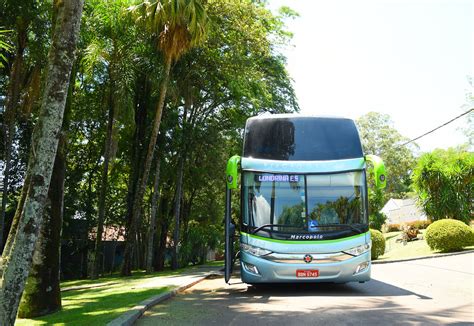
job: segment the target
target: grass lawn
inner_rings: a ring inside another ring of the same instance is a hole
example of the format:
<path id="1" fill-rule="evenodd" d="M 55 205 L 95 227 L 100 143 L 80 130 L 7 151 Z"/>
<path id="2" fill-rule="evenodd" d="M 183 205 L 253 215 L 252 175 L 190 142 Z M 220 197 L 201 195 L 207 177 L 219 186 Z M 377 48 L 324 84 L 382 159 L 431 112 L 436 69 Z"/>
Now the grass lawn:
<path id="1" fill-rule="evenodd" d="M 384 237 L 386 241 L 387 241 L 395 237 L 396 237 L 401 234 L 401 231 L 396 231 L 392 232 L 388 232 L 383 234 Z"/>
<path id="2" fill-rule="evenodd" d="M 126 311 L 140 302 L 150 297 L 162 293 L 168 289 L 165 287 L 151 287 L 142 285 L 154 277 L 176 275 L 182 273 L 184 270 L 189 271 L 199 267 L 189 267 L 181 270 L 159 272 L 148 274 L 144 272 L 134 272 L 132 277 L 119 277 L 119 275 L 114 275 L 96 280 L 80 280 L 61 282 L 61 289 L 82 286 L 99 285 L 99 287 L 69 290 L 62 292 L 62 310 L 49 315 L 32 319 L 17 319 L 16 325 L 79 325 L 103 325 L 116 318 Z M 219 266 L 223 264 L 222 260 L 221 262 L 214 262 L 205 265 Z"/>
<path id="3" fill-rule="evenodd" d="M 409 242 L 405 245 L 401 242 L 396 242 L 397 238 L 401 235 L 401 232 L 392 232 L 384 234 L 386 241 L 386 249 L 384 255 L 380 256 L 377 260 L 399 259 L 412 258 L 433 255 L 441 252 L 431 250 L 424 239 Z M 474 245 L 470 247 L 466 247 L 464 250 L 474 249 Z M 423 233 L 426 230 L 419 230 Z"/>

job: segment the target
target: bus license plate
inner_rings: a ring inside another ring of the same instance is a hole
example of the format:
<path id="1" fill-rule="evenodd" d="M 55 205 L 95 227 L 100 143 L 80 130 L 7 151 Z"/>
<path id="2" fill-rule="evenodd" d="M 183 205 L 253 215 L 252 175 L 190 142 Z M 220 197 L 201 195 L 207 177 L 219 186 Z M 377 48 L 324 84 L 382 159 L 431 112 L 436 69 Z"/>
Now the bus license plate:
<path id="1" fill-rule="evenodd" d="M 319 270 L 296 270 L 296 277 L 303 278 L 314 278 L 319 276 Z"/>

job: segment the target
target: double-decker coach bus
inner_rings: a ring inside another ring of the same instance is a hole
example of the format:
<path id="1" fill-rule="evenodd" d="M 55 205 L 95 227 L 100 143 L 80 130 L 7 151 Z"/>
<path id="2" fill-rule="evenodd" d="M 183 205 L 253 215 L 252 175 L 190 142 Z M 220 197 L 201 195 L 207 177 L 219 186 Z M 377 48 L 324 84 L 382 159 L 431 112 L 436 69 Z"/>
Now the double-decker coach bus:
<path id="1" fill-rule="evenodd" d="M 367 178 L 367 165 L 372 163 L 374 183 L 377 188 L 385 188 L 385 168 L 381 159 L 374 155 L 364 155 L 356 126 L 353 120 L 344 118 L 304 116 L 296 114 L 268 114 L 248 119 L 245 128 L 243 155 L 230 157 L 227 165 L 225 225 L 225 282 L 229 281 L 233 265 L 233 243 L 235 228 L 231 220 L 231 193 L 240 187 L 241 195 L 240 240 L 240 264 L 242 281 L 250 284 L 287 282 L 329 282 L 342 283 L 355 281 L 364 282 L 370 280 L 371 266 L 371 242 L 368 224 L 368 201 Z"/>

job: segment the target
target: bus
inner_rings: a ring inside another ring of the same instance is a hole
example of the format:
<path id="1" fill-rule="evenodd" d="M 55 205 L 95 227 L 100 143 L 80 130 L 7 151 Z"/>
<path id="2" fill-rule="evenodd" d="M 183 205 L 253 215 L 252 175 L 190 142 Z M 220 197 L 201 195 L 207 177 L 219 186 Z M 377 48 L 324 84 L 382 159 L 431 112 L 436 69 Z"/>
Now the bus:
<path id="1" fill-rule="evenodd" d="M 245 128 L 242 156 L 234 155 L 227 161 L 226 176 L 225 229 L 225 283 L 229 282 L 234 264 L 234 243 L 236 227 L 231 218 L 232 191 L 240 191 L 240 273 L 242 281 L 249 284 L 308 282 L 331 282 L 338 283 L 370 281 L 371 265 L 371 241 L 368 222 L 368 197 L 367 178 L 378 190 L 386 186 L 386 175 L 383 161 L 375 155 L 364 155 L 357 128 L 353 120 L 347 118 L 310 116 L 295 114 L 265 114 L 247 119 Z M 371 164 L 371 176 L 366 174 Z"/>

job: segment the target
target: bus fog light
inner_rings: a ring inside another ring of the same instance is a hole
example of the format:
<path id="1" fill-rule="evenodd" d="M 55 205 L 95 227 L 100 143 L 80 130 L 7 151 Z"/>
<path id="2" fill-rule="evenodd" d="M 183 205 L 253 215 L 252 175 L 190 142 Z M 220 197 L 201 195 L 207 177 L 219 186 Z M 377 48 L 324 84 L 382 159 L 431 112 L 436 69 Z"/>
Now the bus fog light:
<path id="1" fill-rule="evenodd" d="M 245 269 L 246 270 L 251 273 L 253 274 L 260 275 L 260 274 L 256 266 L 255 265 L 244 262 L 242 262 L 243 265 Z"/>
<path id="2" fill-rule="evenodd" d="M 364 262 L 360 264 L 359 264 L 356 269 L 354 273 L 355 274 L 361 273 L 362 272 L 368 269 L 369 263 L 370 262 Z"/>

